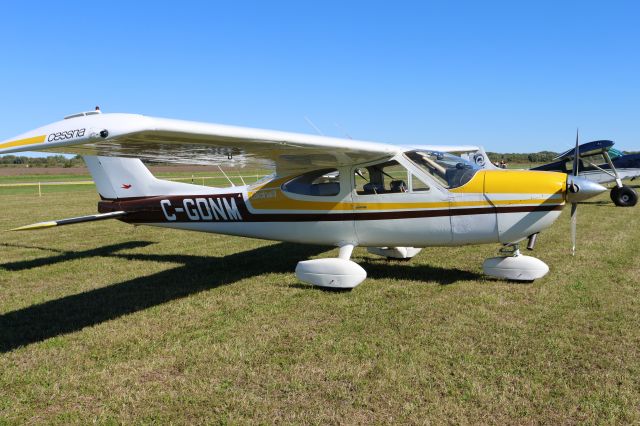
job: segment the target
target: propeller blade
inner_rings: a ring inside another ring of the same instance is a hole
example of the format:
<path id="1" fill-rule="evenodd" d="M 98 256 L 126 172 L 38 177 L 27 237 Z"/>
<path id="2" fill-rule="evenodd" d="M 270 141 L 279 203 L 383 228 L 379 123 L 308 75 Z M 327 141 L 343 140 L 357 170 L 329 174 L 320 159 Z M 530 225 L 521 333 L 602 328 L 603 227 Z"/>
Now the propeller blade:
<path id="1" fill-rule="evenodd" d="M 576 138 L 574 155 L 573 170 L 573 174 L 574 176 L 578 176 L 579 160 L 579 129 L 577 129 L 576 134 Z"/>
<path id="2" fill-rule="evenodd" d="M 577 209 L 578 205 L 575 201 L 571 206 L 571 229 L 572 251 L 572 256 L 575 256 L 576 247 L 577 231 Z M 573 176 L 577 177 L 579 170 L 579 128 L 576 131 L 576 136 L 574 156 L 573 169 Z"/>
<path id="3" fill-rule="evenodd" d="M 572 251 L 572 256 L 576 255 L 575 254 L 576 248 L 577 221 L 577 208 L 578 204 L 576 203 L 572 203 L 571 208 L 571 229 Z"/>

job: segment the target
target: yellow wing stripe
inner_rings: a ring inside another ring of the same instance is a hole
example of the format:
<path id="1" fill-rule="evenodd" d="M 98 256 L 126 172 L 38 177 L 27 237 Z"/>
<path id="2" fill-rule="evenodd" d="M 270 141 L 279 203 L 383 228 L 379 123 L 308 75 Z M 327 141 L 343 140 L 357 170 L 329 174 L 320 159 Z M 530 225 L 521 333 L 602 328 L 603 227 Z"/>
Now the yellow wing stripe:
<path id="1" fill-rule="evenodd" d="M 0 149 L 5 148 L 35 144 L 43 143 L 46 139 L 46 135 L 39 136 L 28 138 L 7 142 L 0 145 Z"/>

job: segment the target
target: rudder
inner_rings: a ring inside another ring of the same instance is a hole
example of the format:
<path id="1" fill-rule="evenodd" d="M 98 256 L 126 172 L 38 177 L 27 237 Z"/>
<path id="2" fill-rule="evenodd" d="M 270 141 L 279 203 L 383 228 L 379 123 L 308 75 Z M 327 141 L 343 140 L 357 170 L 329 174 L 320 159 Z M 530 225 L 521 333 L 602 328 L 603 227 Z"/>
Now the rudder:
<path id="1" fill-rule="evenodd" d="M 219 191 L 220 188 L 165 180 L 156 178 L 140 160 L 136 158 L 93 156 L 82 156 L 96 184 L 98 192 L 103 199 L 112 200 L 136 197 L 145 197 L 179 195 L 208 194 L 214 189 Z"/>
<path id="2" fill-rule="evenodd" d="M 134 158 L 87 156 L 82 156 L 92 176 L 101 197 L 105 199 L 114 199 L 147 196 L 155 195 L 158 180 L 154 177 L 141 160 Z"/>

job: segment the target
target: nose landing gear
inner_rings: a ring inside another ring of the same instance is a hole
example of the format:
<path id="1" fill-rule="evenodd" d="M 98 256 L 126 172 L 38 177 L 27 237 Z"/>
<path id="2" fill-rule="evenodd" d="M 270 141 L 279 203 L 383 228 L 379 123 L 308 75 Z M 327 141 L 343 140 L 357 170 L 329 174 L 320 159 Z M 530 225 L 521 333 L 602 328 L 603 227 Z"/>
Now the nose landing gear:
<path id="1" fill-rule="evenodd" d="M 483 265 L 483 270 L 486 275 L 497 278 L 515 281 L 527 282 L 531 282 L 544 276 L 549 272 L 549 267 L 542 261 L 534 257 L 523 255 L 520 252 L 518 243 L 503 247 L 500 251 L 501 256 L 486 259 Z"/>

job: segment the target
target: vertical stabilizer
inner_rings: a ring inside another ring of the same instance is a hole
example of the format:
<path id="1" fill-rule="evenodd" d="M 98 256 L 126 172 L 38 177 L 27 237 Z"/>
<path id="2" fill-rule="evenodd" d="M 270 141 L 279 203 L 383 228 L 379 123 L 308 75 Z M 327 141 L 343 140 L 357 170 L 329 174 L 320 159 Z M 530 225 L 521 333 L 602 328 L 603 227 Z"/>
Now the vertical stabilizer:
<path id="1" fill-rule="evenodd" d="M 157 179 L 139 159 L 131 158 L 92 156 L 82 156 L 96 184 L 98 192 L 103 199 L 117 199 L 166 195 L 202 193 L 212 188 L 202 186 Z"/>
<path id="2" fill-rule="evenodd" d="M 115 199 L 156 195 L 154 189 L 156 183 L 156 179 L 144 165 L 141 160 L 132 158 L 83 156 L 84 160 L 96 184 L 99 194 L 106 199 Z"/>

